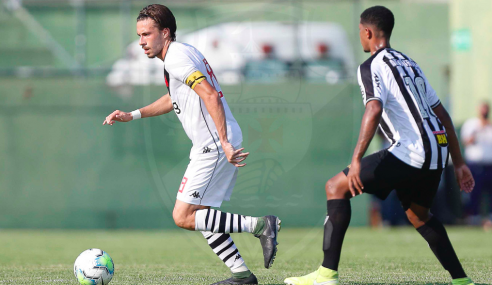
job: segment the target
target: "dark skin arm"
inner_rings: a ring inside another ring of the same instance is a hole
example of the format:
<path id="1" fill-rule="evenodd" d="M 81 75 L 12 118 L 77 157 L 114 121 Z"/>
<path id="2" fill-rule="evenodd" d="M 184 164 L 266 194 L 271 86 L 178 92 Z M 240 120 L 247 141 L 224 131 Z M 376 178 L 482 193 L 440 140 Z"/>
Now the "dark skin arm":
<path id="1" fill-rule="evenodd" d="M 382 103 L 378 100 L 373 100 L 368 102 L 362 119 L 361 127 L 357 144 L 354 151 L 350 168 L 347 177 L 351 194 L 354 196 L 361 194 L 364 187 L 360 179 L 360 162 L 376 132 L 378 126 L 381 119 L 383 110 Z"/>
<path id="2" fill-rule="evenodd" d="M 468 193 L 472 191 L 474 187 L 475 183 L 472 175 L 470 170 L 466 164 L 461 154 L 459 143 L 453 123 L 448 113 L 444 107 L 440 104 L 435 108 L 433 110 L 434 112 L 446 129 L 449 146 L 448 146 L 451 156 L 455 170 L 455 175 L 461 190 Z"/>

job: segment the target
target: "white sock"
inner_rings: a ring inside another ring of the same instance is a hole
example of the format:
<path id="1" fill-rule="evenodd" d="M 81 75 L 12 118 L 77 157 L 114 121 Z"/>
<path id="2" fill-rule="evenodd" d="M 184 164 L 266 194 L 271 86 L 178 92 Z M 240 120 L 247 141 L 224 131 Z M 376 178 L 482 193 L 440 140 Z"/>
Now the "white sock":
<path id="1" fill-rule="evenodd" d="M 256 227 L 258 219 L 257 217 L 245 216 L 223 212 L 218 210 L 210 209 L 205 209 L 201 210 L 197 210 L 195 216 L 195 231 L 208 231 L 214 233 L 236 233 L 245 232 L 252 233 Z"/>

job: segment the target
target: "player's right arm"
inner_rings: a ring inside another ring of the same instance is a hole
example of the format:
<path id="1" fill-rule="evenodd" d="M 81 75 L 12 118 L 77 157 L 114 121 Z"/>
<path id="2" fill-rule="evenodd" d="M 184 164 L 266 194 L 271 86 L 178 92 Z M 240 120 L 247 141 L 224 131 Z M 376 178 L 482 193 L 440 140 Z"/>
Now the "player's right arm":
<path id="1" fill-rule="evenodd" d="M 173 106 L 171 98 L 168 93 L 149 105 L 139 109 L 141 114 L 141 118 L 157 116 L 171 112 L 173 110 Z M 133 120 L 133 117 L 131 113 L 125 112 L 118 110 L 116 110 L 106 117 L 102 125 L 113 125 L 115 121 L 122 122 L 127 122 Z"/>
<path id="2" fill-rule="evenodd" d="M 460 187 L 460 189 L 468 193 L 472 191 L 475 184 L 474 179 L 468 166 L 466 165 L 461 153 L 459 143 L 452 120 L 445 108 L 440 104 L 433 108 L 433 110 L 436 115 L 444 126 L 445 127 L 449 144 L 449 151 L 451 155 L 455 171 L 456 178 Z"/>
<path id="3" fill-rule="evenodd" d="M 383 107 L 381 101 L 377 100 L 372 100 L 367 102 L 365 111 L 362 120 L 358 141 L 355 148 L 347 177 L 349 185 L 349 189 L 353 197 L 363 193 L 363 185 L 360 178 L 360 166 L 361 160 L 367 150 L 368 147 L 375 134 L 383 113 Z"/>
<path id="4" fill-rule="evenodd" d="M 360 167 L 361 160 L 365 153 L 376 132 L 377 128 L 382 117 L 383 109 L 387 99 L 386 76 L 385 78 L 381 69 L 381 65 L 374 66 L 364 63 L 357 69 L 357 78 L 363 97 L 365 107 L 365 111 L 362 119 L 360 132 L 356 146 L 353 155 L 347 176 L 350 191 L 353 197 L 363 193 L 364 186 L 361 181 L 360 177 L 361 165 Z"/>

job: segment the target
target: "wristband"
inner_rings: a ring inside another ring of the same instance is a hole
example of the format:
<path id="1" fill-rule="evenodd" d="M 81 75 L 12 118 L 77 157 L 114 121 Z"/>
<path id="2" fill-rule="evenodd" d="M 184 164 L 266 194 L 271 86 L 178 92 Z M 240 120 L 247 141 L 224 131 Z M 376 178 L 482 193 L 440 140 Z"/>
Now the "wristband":
<path id="1" fill-rule="evenodd" d="M 141 117 L 141 113 L 139 109 L 132 111 L 131 114 L 133 118 L 133 120 L 140 119 Z"/>

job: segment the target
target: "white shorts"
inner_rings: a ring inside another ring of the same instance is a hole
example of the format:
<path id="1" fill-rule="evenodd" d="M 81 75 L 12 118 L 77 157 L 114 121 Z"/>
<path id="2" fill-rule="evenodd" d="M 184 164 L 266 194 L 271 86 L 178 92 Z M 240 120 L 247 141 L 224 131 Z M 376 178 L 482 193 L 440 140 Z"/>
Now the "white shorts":
<path id="1" fill-rule="evenodd" d="M 187 168 L 177 194 L 177 199 L 183 202 L 190 204 L 201 205 L 215 207 L 220 207 L 223 201 L 229 201 L 236 181 L 238 170 L 235 166 L 229 163 L 220 146 L 220 153 L 216 148 L 208 153 L 201 153 L 193 156 Z"/>

